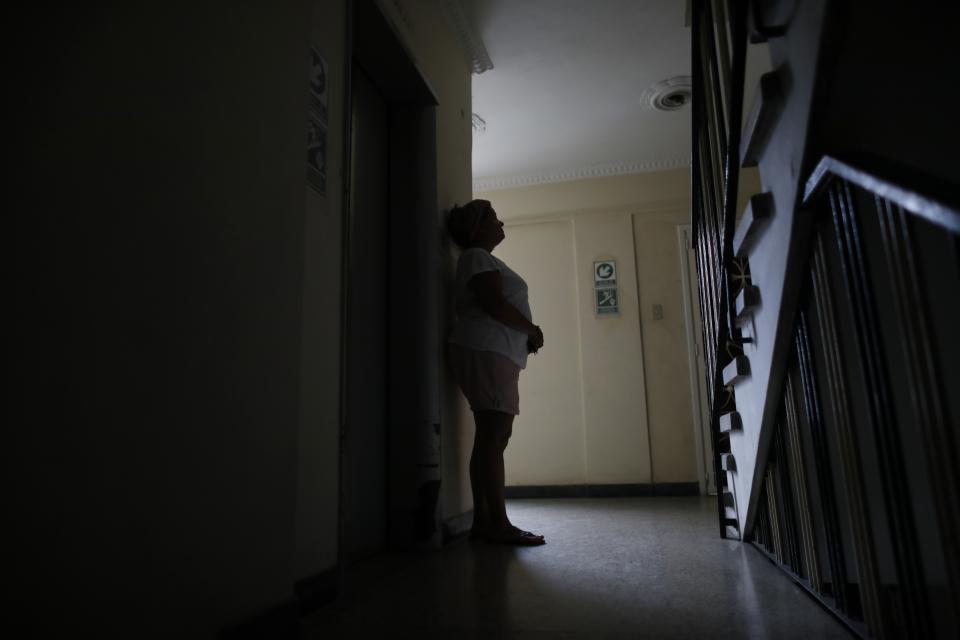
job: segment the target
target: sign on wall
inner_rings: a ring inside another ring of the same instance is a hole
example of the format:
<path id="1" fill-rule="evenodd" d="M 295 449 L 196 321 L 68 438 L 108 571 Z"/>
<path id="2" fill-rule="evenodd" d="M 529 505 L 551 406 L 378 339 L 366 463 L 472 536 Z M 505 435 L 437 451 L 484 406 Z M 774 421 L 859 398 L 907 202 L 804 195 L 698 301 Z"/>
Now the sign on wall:
<path id="1" fill-rule="evenodd" d="M 618 313 L 618 300 L 617 289 L 596 289 L 596 309 L 598 314 L 603 314 Z"/>
<path id="2" fill-rule="evenodd" d="M 617 279 L 616 264 L 614 260 L 594 261 L 594 273 L 596 288 L 615 288 Z"/>
<path id="3" fill-rule="evenodd" d="M 598 315 L 605 314 L 619 314 L 617 279 L 616 260 L 602 260 L 593 262 L 594 272 L 596 312 Z"/>

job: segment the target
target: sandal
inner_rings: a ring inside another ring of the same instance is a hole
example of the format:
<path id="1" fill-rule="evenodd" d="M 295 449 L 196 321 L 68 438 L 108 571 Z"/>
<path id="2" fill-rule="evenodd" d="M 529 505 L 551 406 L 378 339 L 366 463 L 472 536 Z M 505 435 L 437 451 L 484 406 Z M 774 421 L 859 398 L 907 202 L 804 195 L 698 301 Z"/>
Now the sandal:
<path id="1" fill-rule="evenodd" d="M 514 533 L 506 537 L 498 538 L 488 537 L 487 541 L 493 544 L 517 546 L 538 546 L 546 544 L 544 537 L 527 531 L 518 530 Z"/>

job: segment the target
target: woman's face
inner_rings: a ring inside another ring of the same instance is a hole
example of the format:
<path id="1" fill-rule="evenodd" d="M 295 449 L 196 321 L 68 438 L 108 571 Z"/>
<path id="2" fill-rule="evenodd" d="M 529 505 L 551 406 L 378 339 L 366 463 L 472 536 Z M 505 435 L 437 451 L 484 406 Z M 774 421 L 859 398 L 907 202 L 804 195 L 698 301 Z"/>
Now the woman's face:
<path id="1" fill-rule="evenodd" d="M 503 229 L 503 223 L 498 219 L 495 211 L 492 206 L 488 206 L 479 226 L 475 238 L 475 244 L 491 248 L 496 246 L 502 242 L 505 237 L 505 233 Z"/>

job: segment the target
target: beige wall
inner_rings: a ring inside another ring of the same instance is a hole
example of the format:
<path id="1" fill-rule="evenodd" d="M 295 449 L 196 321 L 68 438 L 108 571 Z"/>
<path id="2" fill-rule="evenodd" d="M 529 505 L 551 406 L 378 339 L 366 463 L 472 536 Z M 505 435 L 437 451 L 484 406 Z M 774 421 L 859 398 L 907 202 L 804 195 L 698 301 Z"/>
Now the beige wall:
<path id="1" fill-rule="evenodd" d="M 602 484 L 650 482 L 647 404 L 644 391 L 646 375 L 643 366 L 643 338 L 638 330 L 639 312 L 636 277 L 631 267 L 634 261 L 634 248 L 629 213 L 574 213 L 574 224 L 576 232 L 577 272 L 581 329 L 580 343 L 583 367 L 587 470 L 587 483 Z M 617 262 L 620 312 L 616 315 L 597 315 L 595 311 L 593 261 L 613 258 Z"/>
<path id="2" fill-rule="evenodd" d="M 516 188 L 475 194 L 491 201 L 507 225 L 507 238 L 496 253 L 528 280 L 534 320 L 544 328 L 546 343 L 543 353 L 533 357 L 521 378 L 521 408 L 513 441 L 507 451 L 507 481 L 509 485 L 697 482 L 689 369 L 677 226 L 690 222 L 689 171 L 674 170 Z M 620 315 L 598 316 L 594 309 L 593 261 L 612 258 L 618 262 Z M 752 193 L 754 175 L 745 176 L 745 190 Z M 663 308 L 663 319 L 654 319 L 654 304 Z"/>
<path id="3" fill-rule="evenodd" d="M 555 375 L 521 375 L 521 419 L 515 422 L 515 437 L 505 453 L 510 483 L 529 485 L 583 483 L 586 476 L 585 438 L 580 357 L 580 320 L 577 303 L 574 228 L 572 220 L 556 220 L 511 226 L 506 239 L 496 253 L 526 278 L 530 284 L 536 283 L 541 294 L 531 298 L 532 312 L 541 324 L 550 347 L 528 358 L 528 371 L 551 372 Z"/>

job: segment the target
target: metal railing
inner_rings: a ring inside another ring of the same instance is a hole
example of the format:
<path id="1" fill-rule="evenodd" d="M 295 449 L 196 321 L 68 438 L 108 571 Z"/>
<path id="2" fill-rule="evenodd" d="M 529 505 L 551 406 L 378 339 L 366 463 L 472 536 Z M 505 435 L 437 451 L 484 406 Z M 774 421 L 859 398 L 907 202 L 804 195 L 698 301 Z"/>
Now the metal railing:
<path id="1" fill-rule="evenodd" d="M 863 637 L 950 637 L 960 621 L 960 406 L 957 396 L 960 368 L 960 213 L 953 191 L 921 177 L 911 183 L 911 171 L 869 158 L 852 163 L 825 156 L 808 180 L 802 215 L 814 216 L 813 237 L 797 241 L 809 243 L 799 310 L 794 323 L 793 343 L 755 524 L 746 536 Z M 925 182 L 931 190 L 903 186 Z"/>
<path id="2" fill-rule="evenodd" d="M 693 203 L 692 220 L 693 246 L 696 252 L 709 403 L 711 408 L 711 429 L 717 487 L 721 535 L 727 537 L 728 527 L 736 525 L 736 520 L 726 518 L 723 500 L 726 478 L 720 467 L 720 454 L 729 451 L 729 446 L 719 428 L 719 416 L 733 409 L 733 390 L 723 386 L 722 369 L 742 351 L 740 337 L 733 321 L 737 285 L 733 278 L 733 247 L 740 159 L 739 155 L 747 33 L 747 2 L 743 0 L 694 0 L 692 7 L 692 75 L 693 89 L 692 112 L 692 191 Z"/>

